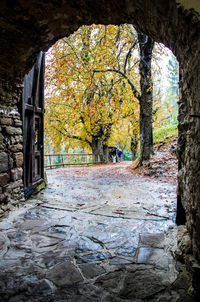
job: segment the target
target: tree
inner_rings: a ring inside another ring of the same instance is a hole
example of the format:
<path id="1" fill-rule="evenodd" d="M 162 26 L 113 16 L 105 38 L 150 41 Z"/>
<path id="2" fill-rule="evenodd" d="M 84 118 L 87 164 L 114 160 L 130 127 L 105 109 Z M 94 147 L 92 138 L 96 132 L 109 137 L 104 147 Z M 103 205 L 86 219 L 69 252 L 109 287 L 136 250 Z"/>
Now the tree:
<path id="1" fill-rule="evenodd" d="M 154 43 L 152 39 L 143 34 L 137 30 L 137 35 L 133 26 L 127 24 L 119 26 L 105 26 L 95 25 L 81 28 L 72 36 L 57 43 L 52 52 L 52 59 L 50 63 L 50 71 L 48 75 L 50 79 L 49 84 L 55 86 L 50 88 L 51 95 L 48 99 L 50 103 L 54 103 L 53 107 L 49 105 L 50 113 L 49 127 L 48 131 L 54 144 L 58 146 L 61 141 L 77 140 L 83 146 L 90 146 L 96 161 L 99 157 L 103 162 L 107 160 L 108 151 L 107 144 L 113 132 L 113 126 L 121 120 L 138 113 L 137 107 L 140 106 L 140 164 L 145 160 L 149 159 L 153 149 L 152 128 L 152 93 L 151 64 L 152 52 Z M 133 158 L 135 156 L 137 146 L 138 134 L 137 132 L 139 119 L 134 117 L 130 121 L 133 132 L 133 136 L 131 142 Z M 139 60 L 133 54 L 137 49 L 139 41 Z M 139 78 L 138 67 L 140 72 L 140 92 L 139 89 Z M 60 108 L 61 102 L 65 109 Z M 61 114 L 64 113 L 65 117 Z"/>
<path id="2" fill-rule="evenodd" d="M 169 114 L 169 123 L 176 122 L 176 120 L 178 111 L 178 107 L 177 102 L 179 98 L 179 65 L 174 55 L 171 55 L 171 57 L 168 62 L 168 81 L 169 85 L 166 90 L 167 94 L 166 101 L 165 99 L 166 104 Z"/>
<path id="3" fill-rule="evenodd" d="M 123 66 L 119 63 L 117 68 L 102 70 L 95 70 L 95 72 L 112 72 L 118 74 L 125 79 L 126 79 L 132 90 L 133 96 L 138 99 L 140 106 L 140 166 L 144 160 L 149 160 L 153 150 L 153 130 L 152 126 L 153 120 L 153 94 L 152 92 L 153 88 L 151 70 L 151 62 L 153 49 L 154 45 L 154 41 L 149 37 L 142 33 L 136 28 L 137 34 L 137 40 L 132 26 L 128 25 L 130 32 L 132 35 L 132 44 L 128 50 L 127 54 L 126 54 Z M 139 55 L 140 59 L 139 62 L 140 84 L 140 93 L 136 88 L 134 83 L 131 79 L 130 74 L 127 74 L 127 64 L 130 60 L 133 49 L 137 46 L 139 42 Z M 131 142 L 133 159 L 135 155 L 137 147 L 137 134 L 134 134 Z"/>
<path id="4" fill-rule="evenodd" d="M 51 49 L 50 57 L 47 61 L 47 89 L 48 95 L 46 109 L 46 128 L 47 136 L 54 144 L 58 148 L 62 143 L 66 143 L 66 149 L 69 145 L 73 145 L 74 141 L 84 147 L 89 146 L 92 150 L 96 161 L 99 156 L 102 161 L 106 161 L 108 153 L 107 148 L 107 144 L 113 130 L 113 126 L 121 120 L 134 114 L 136 105 L 132 100 L 132 94 L 127 80 L 118 74 L 108 73 L 102 73 L 97 75 L 95 71 L 97 67 L 107 66 L 112 69 L 115 64 L 121 64 L 120 60 L 125 59 L 128 66 L 128 61 L 124 55 L 132 43 L 130 34 L 127 30 L 122 39 L 123 45 L 117 45 L 119 30 L 117 26 L 92 26 L 81 28 L 74 35 L 57 42 L 55 46 Z M 129 39 L 127 38 L 129 33 Z"/>
<path id="5" fill-rule="evenodd" d="M 153 54 L 153 81 L 154 87 L 153 91 L 154 107 L 153 113 L 154 111 L 154 129 L 164 126 L 168 124 L 176 124 L 177 122 L 178 106 L 177 102 L 179 98 L 179 66 L 178 62 L 172 52 L 161 44 L 156 43 Z"/>
<path id="6" fill-rule="evenodd" d="M 153 94 L 152 92 L 153 88 L 151 70 L 151 65 L 152 53 L 154 45 L 154 41 L 149 37 L 142 33 L 136 28 L 137 32 L 139 45 L 140 61 L 139 67 L 140 73 L 140 85 L 141 89 L 140 102 L 140 165 L 145 160 L 149 160 L 153 150 L 153 131 L 152 126 L 153 118 L 152 114 L 153 106 Z"/>

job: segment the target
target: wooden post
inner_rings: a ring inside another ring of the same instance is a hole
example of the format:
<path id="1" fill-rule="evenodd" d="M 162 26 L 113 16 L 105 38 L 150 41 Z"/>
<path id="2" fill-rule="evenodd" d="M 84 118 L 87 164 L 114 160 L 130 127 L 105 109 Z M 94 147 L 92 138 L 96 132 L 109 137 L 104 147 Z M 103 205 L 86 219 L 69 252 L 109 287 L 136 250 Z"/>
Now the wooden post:
<path id="1" fill-rule="evenodd" d="M 63 156 L 63 154 L 61 154 L 62 164 L 63 168 L 64 167 Z"/>
<path id="2" fill-rule="evenodd" d="M 49 159 L 50 169 L 52 167 L 51 162 L 51 155 L 49 155 Z"/>

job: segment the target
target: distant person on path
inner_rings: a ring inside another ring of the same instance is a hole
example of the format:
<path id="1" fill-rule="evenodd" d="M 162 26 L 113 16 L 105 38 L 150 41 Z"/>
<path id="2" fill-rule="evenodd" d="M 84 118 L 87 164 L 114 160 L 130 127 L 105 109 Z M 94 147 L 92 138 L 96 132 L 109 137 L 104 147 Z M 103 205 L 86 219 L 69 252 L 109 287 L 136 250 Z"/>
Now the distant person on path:
<path id="1" fill-rule="evenodd" d="M 118 158 L 118 162 L 120 162 L 122 157 L 123 153 L 121 149 L 117 149 L 116 151 L 117 151 Z"/>
<path id="2" fill-rule="evenodd" d="M 113 163 L 116 163 L 116 158 L 117 154 L 116 149 L 114 146 L 111 151 L 111 155 L 112 157 Z"/>

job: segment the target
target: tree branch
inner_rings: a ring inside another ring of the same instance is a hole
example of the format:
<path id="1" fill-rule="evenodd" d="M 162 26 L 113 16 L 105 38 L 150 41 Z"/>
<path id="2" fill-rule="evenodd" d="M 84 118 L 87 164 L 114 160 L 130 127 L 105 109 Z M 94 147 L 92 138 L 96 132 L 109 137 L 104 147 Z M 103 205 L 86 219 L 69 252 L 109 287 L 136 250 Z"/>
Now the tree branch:
<path id="1" fill-rule="evenodd" d="M 114 72 L 119 74 L 126 79 L 131 87 L 133 93 L 136 98 L 140 101 L 141 97 L 140 93 L 138 91 L 135 87 L 133 83 L 125 73 L 119 70 L 115 69 L 99 70 L 95 69 L 93 70 L 94 74 L 96 72 Z"/>
<path id="2" fill-rule="evenodd" d="M 81 64 L 83 67 L 84 65 L 82 61 L 77 54 L 74 48 L 67 40 L 63 39 L 64 43 L 65 43 L 71 48 L 75 55 L 77 59 Z"/>
<path id="3" fill-rule="evenodd" d="M 134 48 L 138 43 L 138 41 L 135 41 L 131 46 L 126 56 L 126 57 L 124 65 L 124 74 L 126 74 L 126 68 L 128 61 L 128 60 L 131 56 L 132 51 Z"/>
<path id="4" fill-rule="evenodd" d="M 91 142 L 88 140 L 80 137 L 76 135 L 69 134 L 69 132 L 64 128 L 62 129 L 66 132 L 64 134 L 63 131 L 59 130 L 59 129 L 52 125 L 53 128 L 58 132 L 63 135 L 67 134 L 68 137 L 72 139 L 80 140 L 80 141 L 88 143 L 91 148 Z"/>

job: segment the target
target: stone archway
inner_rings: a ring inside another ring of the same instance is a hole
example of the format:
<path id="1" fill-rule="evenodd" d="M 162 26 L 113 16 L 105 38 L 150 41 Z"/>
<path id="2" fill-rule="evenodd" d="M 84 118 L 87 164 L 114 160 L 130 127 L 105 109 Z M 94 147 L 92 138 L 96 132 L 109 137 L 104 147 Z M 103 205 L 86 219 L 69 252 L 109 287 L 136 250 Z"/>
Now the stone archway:
<path id="1" fill-rule="evenodd" d="M 81 25 L 96 23 L 111 24 L 132 23 L 138 26 L 140 30 L 152 36 L 156 41 L 161 42 L 172 49 L 180 63 L 180 93 L 181 97 L 179 105 L 179 138 L 178 145 L 179 167 L 179 177 L 178 191 L 179 201 L 186 212 L 187 226 L 191 240 L 190 245 L 191 254 L 199 261 L 200 257 L 200 203 L 199 199 L 200 193 L 200 147 L 199 143 L 200 131 L 200 104 L 199 100 L 200 90 L 200 80 L 199 76 L 200 68 L 199 50 L 200 40 L 199 4 L 197 0 L 192 1 L 193 6 L 189 5 L 191 1 L 181 0 L 184 6 L 178 5 L 175 0 L 149 0 L 141 1 L 125 0 L 71 1 L 60 0 L 49 2 L 32 0 L 28 2 L 24 0 L 14 1 L 3 0 L 0 5 L 1 11 L 0 23 L 1 31 L 1 59 L 0 72 L 1 76 L 0 91 L 1 100 L 0 111 L 1 116 L 0 153 L 0 177 L 1 211 L 8 209 L 13 204 L 19 203 L 23 199 L 22 168 L 23 161 L 22 148 L 22 134 L 20 110 L 20 97 L 24 75 L 30 68 L 40 50 L 45 50 L 58 39 L 71 33 Z M 199 268 L 195 266 L 190 268 L 194 274 L 199 274 Z"/>

